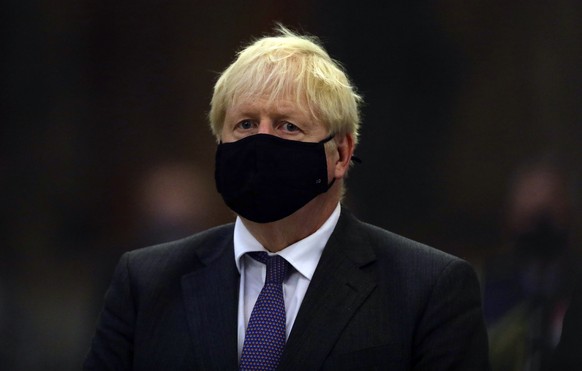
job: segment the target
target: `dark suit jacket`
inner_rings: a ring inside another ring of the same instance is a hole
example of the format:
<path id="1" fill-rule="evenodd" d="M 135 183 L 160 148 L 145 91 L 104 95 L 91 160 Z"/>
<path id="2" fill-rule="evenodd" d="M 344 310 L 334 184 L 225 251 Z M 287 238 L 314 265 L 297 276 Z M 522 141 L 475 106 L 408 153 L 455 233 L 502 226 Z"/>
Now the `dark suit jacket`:
<path id="1" fill-rule="evenodd" d="M 473 269 L 465 261 L 362 222 L 343 209 L 337 225 L 327 244 L 296 319 L 280 363 L 279 370 L 488 370 L 487 338 L 482 317 L 479 285 Z M 85 366 L 85 370 L 236 370 L 238 366 L 237 353 L 237 322 L 239 275 L 235 265 L 233 249 L 233 223 L 209 230 L 179 241 L 133 251 L 123 255 L 115 272 Z"/>

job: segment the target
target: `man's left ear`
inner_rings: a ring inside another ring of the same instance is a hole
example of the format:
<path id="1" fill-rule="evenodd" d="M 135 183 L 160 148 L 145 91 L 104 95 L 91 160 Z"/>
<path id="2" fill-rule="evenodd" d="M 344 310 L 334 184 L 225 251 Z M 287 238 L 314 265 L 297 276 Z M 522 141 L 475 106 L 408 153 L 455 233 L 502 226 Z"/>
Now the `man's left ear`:
<path id="1" fill-rule="evenodd" d="M 334 172 L 335 179 L 344 178 L 350 166 L 351 159 L 354 151 L 354 142 L 352 134 L 349 133 L 342 136 L 338 136 L 335 138 L 336 142 L 336 150 L 338 154 L 338 157 L 335 163 Z"/>

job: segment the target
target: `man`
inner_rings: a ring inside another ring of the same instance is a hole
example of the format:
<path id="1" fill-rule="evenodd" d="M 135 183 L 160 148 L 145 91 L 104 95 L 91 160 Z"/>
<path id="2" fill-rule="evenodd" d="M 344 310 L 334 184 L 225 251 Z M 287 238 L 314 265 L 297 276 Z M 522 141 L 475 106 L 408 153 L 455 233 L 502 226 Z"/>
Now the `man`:
<path id="1" fill-rule="evenodd" d="M 505 227 L 507 245 L 500 254 L 491 257 L 485 266 L 482 277 L 484 314 L 490 341 L 490 360 L 492 368 L 496 370 L 549 370 L 553 353 L 559 341 L 565 312 L 568 307 L 580 265 L 578 257 L 571 245 L 572 225 L 574 207 L 569 190 L 573 189 L 570 184 L 568 174 L 559 161 L 547 157 L 531 161 L 518 169 L 509 187 Z"/>
<path id="2" fill-rule="evenodd" d="M 259 39 L 240 52 L 236 60 L 224 71 L 215 85 L 210 114 L 211 127 L 219 143 L 216 158 L 216 184 L 227 205 L 238 215 L 235 223 L 212 229 L 185 239 L 124 254 L 115 272 L 85 367 L 89 370 L 224 370 L 247 369 L 307 370 L 387 369 L 394 370 L 488 370 L 487 341 L 481 310 L 479 285 L 473 270 L 465 261 L 359 221 L 340 205 L 344 183 L 358 137 L 360 99 L 344 72 L 312 38 L 298 36 L 281 27 L 277 36 Z"/>

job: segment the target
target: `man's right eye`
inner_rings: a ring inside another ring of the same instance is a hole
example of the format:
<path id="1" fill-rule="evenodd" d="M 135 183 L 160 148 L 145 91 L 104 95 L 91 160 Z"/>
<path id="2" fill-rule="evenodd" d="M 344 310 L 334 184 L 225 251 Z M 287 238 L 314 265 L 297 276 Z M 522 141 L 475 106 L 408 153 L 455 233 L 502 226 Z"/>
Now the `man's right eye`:
<path id="1" fill-rule="evenodd" d="M 240 129 L 247 130 L 252 128 L 253 126 L 253 124 L 251 120 L 244 120 L 240 122 L 237 125 Z"/>

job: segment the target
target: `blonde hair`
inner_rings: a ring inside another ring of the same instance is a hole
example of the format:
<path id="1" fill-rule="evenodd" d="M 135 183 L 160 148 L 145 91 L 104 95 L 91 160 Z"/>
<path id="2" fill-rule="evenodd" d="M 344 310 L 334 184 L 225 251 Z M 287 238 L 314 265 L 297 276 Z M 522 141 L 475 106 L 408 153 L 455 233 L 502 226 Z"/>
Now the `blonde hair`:
<path id="1" fill-rule="evenodd" d="M 315 37 L 297 35 L 279 24 L 275 36 L 258 39 L 240 51 L 235 60 L 220 76 L 215 85 L 209 115 L 210 124 L 213 134 L 219 139 L 224 123 L 227 108 L 235 104 L 238 99 L 253 97 L 266 97 L 271 104 L 279 99 L 294 97 L 297 107 L 304 107 L 306 101 L 308 113 L 316 120 L 320 121 L 332 134 L 352 134 L 355 143 L 357 143 L 360 120 L 359 108 L 362 101 L 340 64 L 332 59 L 319 43 Z"/>

